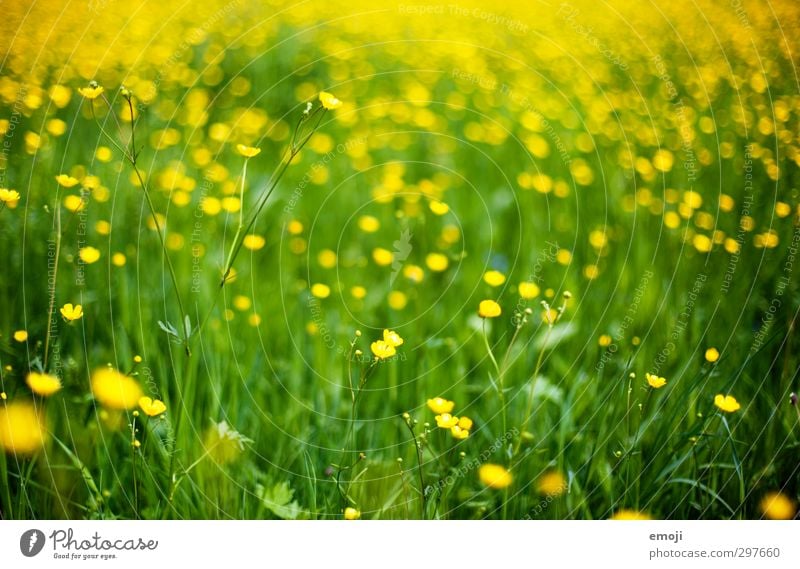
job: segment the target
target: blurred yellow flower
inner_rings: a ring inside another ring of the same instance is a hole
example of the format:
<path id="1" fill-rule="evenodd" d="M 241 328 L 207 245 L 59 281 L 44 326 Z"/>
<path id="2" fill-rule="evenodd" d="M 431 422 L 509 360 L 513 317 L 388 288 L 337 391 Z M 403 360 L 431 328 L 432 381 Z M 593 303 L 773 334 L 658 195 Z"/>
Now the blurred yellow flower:
<path id="1" fill-rule="evenodd" d="M 245 158 L 249 158 L 257 156 L 261 152 L 261 148 L 247 146 L 243 144 L 237 144 L 236 149 L 239 154 Z"/>
<path id="2" fill-rule="evenodd" d="M 319 95 L 319 100 L 324 108 L 328 110 L 334 110 L 339 108 L 342 106 L 342 102 L 340 100 L 330 93 L 322 91 Z"/>
<path id="3" fill-rule="evenodd" d="M 9 204 L 16 203 L 20 198 L 20 194 L 14 190 L 10 190 L 6 188 L 0 188 L 0 202 L 5 204 Z"/>
<path id="4" fill-rule="evenodd" d="M 436 200 L 431 200 L 429 203 L 429 207 L 431 211 L 436 215 L 440 216 L 444 215 L 449 212 L 449 207 L 446 203 Z"/>
<path id="5" fill-rule="evenodd" d="M 478 313 L 480 317 L 485 318 L 494 318 L 500 316 L 502 311 L 500 305 L 493 300 L 484 300 L 479 303 Z"/>
<path id="6" fill-rule="evenodd" d="M 79 253 L 79 257 L 83 262 L 87 264 L 91 264 L 95 262 L 99 259 L 101 255 L 99 250 L 90 246 L 80 248 Z"/>
<path id="7" fill-rule="evenodd" d="M 491 270 L 484 273 L 483 280 L 492 287 L 496 287 L 501 285 L 505 282 L 506 278 L 504 274 L 499 271 L 495 270 Z"/>
<path id="8" fill-rule="evenodd" d="M 26 341 L 28 338 L 28 332 L 25 330 L 18 330 L 13 333 L 13 336 L 14 340 L 21 343 Z"/>
<path id="9" fill-rule="evenodd" d="M 316 283 L 311 286 L 311 294 L 315 297 L 320 299 L 324 299 L 330 297 L 331 290 L 329 286 L 321 283 Z"/>
<path id="10" fill-rule="evenodd" d="M 439 415 L 447 413 L 451 413 L 454 407 L 455 403 L 452 401 L 447 400 L 441 397 L 435 397 L 427 400 L 427 405 L 431 411 Z"/>
<path id="11" fill-rule="evenodd" d="M 368 215 L 364 215 L 359 218 L 357 223 L 359 228 L 363 231 L 367 233 L 373 233 L 377 231 L 380 227 L 380 223 L 378 219 L 373 216 Z"/>
<path id="12" fill-rule="evenodd" d="M 100 96 L 104 92 L 104 88 L 93 82 L 87 87 L 78 88 L 78 92 L 86 99 L 93 100 Z"/>
<path id="13" fill-rule="evenodd" d="M 242 245 L 247 249 L 253 251 L 259 250 L 264 247 L 265 243 L 265 238 L 259 235 L 250 234 L 246 236 L 243 240 Z"/>
<path id="14" fill-rule="evenodd" d="M 91 386 L 95 399 L 104 406 L 113 409 L 128 410 L 137 406 L 142 395 L 142 391 L 138 383 L 130 377 L 110 367 L 96 369 L 92 376 Z"/>
<path id="15" fill-rule="evenodd" d="M 759 503 L 759 507 L 765 518 L 773 520 L 790 520 L 794 518 L 797 511 L 797 504 L 789 496 L 777 491 L 766 494 Z"/>
<path id="16" fill-rule="evenodd" d="M 654 389 L 658 389 L 664 386 L 667 382 L 664 377 L 660 377 L 656 374 L 645 373 L 648 384 Z"/>
<path id="17" fill-rule="evenodd" d="M 531 299 L 535 298 L 539 295 L 540 291 L 539 287 L 536 283 L 530 282 L 521 282 L 518 287 L 518 291 L 520 296 L 524 299 Z"/>
<path id="18" fill-rule="evenodd" d="M 157 416 L 163 413 L 167 410 L 166 405 L 161 400 L 155 399 L 145 396 L 138 399 L 139 406 L 145 414 L 151 417 Z"/>
<path id="19" fill-rule="evenodd" d="M 448 413 L 443 413 L 435 416 L 437 427 L 445 429 L 450 429 L 455 426 L 457 426 L 459 421 L 458 417 L 453 416 Z"/>
<path id="20" fill-rule="evenodd" d="M 377 265 L 382 266 L 387 266 L 391 264 L 393 260 L 394 256 L 392 252 L 384 248 L 374 248 L 372 255 L 373 259 Z"/>
<path id="21" fill-rule="evenodd" d="M 82 306 L 79 304 L 74 306 L 70 303 L 67 303 L 61 307 L 60 312 L 65 320 L 72 321 L 80 319 L 83 315 Z"/>
<path id="22" fill-rule="evenodd" d="M 448 268 L 449 262 L 448 258 L 444 255 L 440 253 L 431 253 L 426 256 L 426 264 L 431 271 L 438 272 L 442 272 Z"/>
<path id="23" fill-rule="evenodd" d="M 79 180 L 69 175 L 65 174 L 58 174 L 55 178 L 59 185 L 66 188 L 70 188 L 73 187 L 79 183 Z"/>
<path id="24" fill-rule="evenodd" d="M 472 428 L 473 424 L 473 420 L 466 416 L 463 416 L 459 418 L 458 426 L 462 429 L 469 430 L 473 429 Z"/>
<path id="25" fill-rule="evenodd" d="M 562 473 L 557 470 L 552 470 L 543 474 L 537 481 L 537 492 L 542 495 L 556 497 L 561 495 L 566 492 L 568 486 L 567 481 Z"/>
<path id="26" fill-rule="evenodd" d="M 718 350 L 712 346 L 705 351 L 705 358 L 707 362 L 713 363 L 718 360 L 720 355 Z"/>
<path id="27" fill-rule="evenodd" d="M 637 520 L 641 521 L 646 520 L 652 520 L 651 516 L 645 512 L 629 509 L 620 509 L 613 515 L 608 519 L 615 520 Z"/>
<path id="28" fill-rule="evenodd" d="M 714 404 L 721 410 L 728 413 L 732 413 L 740 409 L 740 405 L 736 399 L 731 395 L 727 395 L 717 394 L 714 400 Z"/>
<path id="29" fill-rule="evenodd" d="M 352 507 L 347 507 L 344 511 L 344 518 L 347 520 L 357 520 L 361 517 L 361 512 L 357 509 Z"/>
<path id="30" fill-rule="evenodd" d="M 607 334 L 602 334 L 598 339 L 598 345 L 601 347 L 606 347 L 610 346 L 612 342 L 612 338 L 611 336 Z"/>
<path id="31" fill-rule="evenodd" d="M 488 463 L 483 465 L 479 468 L 478 475 L 481 482 L 486 486 L 493 489 L 504 489 L 511 485 L 513 478 L 510 472 L 502 466 L 500 465 Z"/>
<path id="32" fill-rule="evenodd" d="M 33 453 L 41 448 L 46 438 L 46 428 L 44 419 L 30 402 L 12 402 L 14 403 L 0 405 L 0 446 L 6 453 L 24 455 Z"/>
<path id="33" fill-rule="evenodd" d="M 378 340 L 371 343 L 371 350 L 377 359 L 388 359 L 396 354 L 396 350 L 394 346 L 390 344 L 383 340 Z"/>
<path id="34" fill-rule="evenodd" d="M 469 434 L 469 429 L 462 429 L 459 425 L 455 425 L 450 428 L 451 436 L 458 440 L 462 440 L 468 438 Z"/>
<path id="35" fill-rule="evenodd" d="M 404 339 L 396 332 L 391 330 L 385 329 L 383 332 L 383 341 L 387 344 L 393 347 L 398 347 L 404 344 Z"/>
<path id="36" fill-rule="evenodd" d="M 45 397 L 52 395 L 61 389 L 62 385 L 58 377 L 49 374 L 36 372 L 32 372 L 27 375 L 26 383 L 32 391 L 38 395 Z"/>

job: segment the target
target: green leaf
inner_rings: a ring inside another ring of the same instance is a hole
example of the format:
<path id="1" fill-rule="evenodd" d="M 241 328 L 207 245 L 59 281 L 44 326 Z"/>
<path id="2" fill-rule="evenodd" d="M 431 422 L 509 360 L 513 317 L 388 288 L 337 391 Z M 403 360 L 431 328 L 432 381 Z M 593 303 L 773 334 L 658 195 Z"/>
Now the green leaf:
<path id="1" fill-rule="evenodd" d="M 290 520 L 298 519 L 301 513 L 301 509 L 299 503 L 293 500 L 294 492 L 287 482 L 280 482 L 269 488 L 265 487 L 259 483 L 256 487 L 256 491 L 264 506 L 276 516 L 281 519 Z"/>

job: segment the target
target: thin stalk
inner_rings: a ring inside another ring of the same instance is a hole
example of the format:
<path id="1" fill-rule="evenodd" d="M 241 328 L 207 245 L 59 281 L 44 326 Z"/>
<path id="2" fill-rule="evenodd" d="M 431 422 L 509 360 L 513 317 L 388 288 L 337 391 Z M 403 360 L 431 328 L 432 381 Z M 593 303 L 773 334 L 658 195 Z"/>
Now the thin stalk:
<path id="1" fill-rule="evenodd" d="M 49 353 L 49 348 L 53 319 L 53 315 L 55 307 L 56 286 L 60 253 L 61 241 L 61 209 L 59 203 L 57 194 L 55 203 L 56 239 L 56 249 L 54 259 L 54 269 L 52 290 L 50 292 L 48 311 L 48 317 L 47 330 L 45 340 L 43 368 L 46 372 Z"/>

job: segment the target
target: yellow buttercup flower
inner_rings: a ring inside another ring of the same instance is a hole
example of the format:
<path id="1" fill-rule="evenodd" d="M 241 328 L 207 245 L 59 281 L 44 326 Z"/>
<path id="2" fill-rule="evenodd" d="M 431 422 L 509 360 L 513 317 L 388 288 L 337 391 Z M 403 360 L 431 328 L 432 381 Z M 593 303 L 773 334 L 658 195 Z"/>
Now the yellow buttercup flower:
<path id="1" fill-rule="evenodd" d="M 358 509 L 351 507 L 346 507 L 344 513 L 344 518 L 347 520 L 357 520 L 361 517 L 361 513 Z"/>
<path id="2" fill-rule="evenodd" d="M 467 430 L 471 430 L 473 426 L 473 422 L 472 419 L 466 416 L 462 416 L 459 420 L 458 425 L 461 429 Z"/>
<path id="3" fill-rule="evenodd" d="M 32 391 L 38 395 L 45 397 L 52 395 L 61 389 L 62 385 L 58 377 L 49 374 L 36 372 L 32 372 L 27 375 L 26 383 Z"/>
<path id="4" fill-rule="evenodd" d="M 518 292 L 520 296 L 524 299 L 531 299 L 535 298 L 539 295 L 540 291 L 539 286 L 535 283 L 525 281 L 527 282 L 521 282 L 518 287 Z"/>
<path id="5" fill-rule="evenodd" d="M 135 408 L 142 396 L 142 391 L 138 383 L 130 377 L 112 368 L 107 367 L 96 370 L 92 376 L 91 386 L 95 399 L 104 406 L 112 409 L 127 410 Z"/>
<path id="6" fill-rule="evenodd" d="M 613 515 L 608 519 L 615 520 L 652 520 L 651 516 L 645 512 L 641 512 L 636 510 L 628 509 L 620 509 Z"/>
<path id="7" fill-rule="evenodd" d="M 80 319 L 83 315 L 82 306 L 80 305 L 74 305 L 70 303 L 66 303 L 60 310 L 60 312 L 65 320 L 72 321 Z"/>
<path id="8" fill-rule="evenodd" d="M 257 156 L 261 152 L 261 148 L 247 146 L 243 144 L 237 144 L 236 149 L 239 154 L 245 158 L 249 158 Z"/>
<path id="9" fill-rule="evenodd" d="M 91 264 L 95 262 L 99 259 L 101 255 L 99 250 L 90 246 L 80 248 L 79 253 L 79 257 L 83 262 L 87 264 Z"/>
<path id="10" fill-rule="evenodd" d="M 383 341 L 388 344 L 394 347 L 398 347 L 403 345 L 404 341 L 402 337 L 394 331 L 389 330 L 385 329 L 383 333 Z"/>
<path id="11" fill-rule="evenodd" d="M 490 286 L 495 287 L 502 285 L 506 280 L 506 276 L 502 272 L 495 270 L 486 271 L 483 277 L 484 281 Z"/>
<path id="12" fill-rule="evenodd" d="M 655 374 L 646 373 L 646 379 L 651 388 L 657 389 L 661 388 L 667 383 L 666 379 Z"/>
<path id="13" fill-rule="evenodd" d="M 789 520 L 794 519 L 797 509 L 797 505 L 794 500 L 782 493 L 775 491 L 765 495 L 759 503 L 759 507 L 764 516 L 769 519 L 776 520 Z"/>
<path id="14" fill-rule="evenodd" d="M 499 316 L 502 312 L 501 308 L 499 304 L 493 300 L 484 300 L 480 302 L 478 312 L 479 316 L 483 318 L 494 318 Z"/>
<path id="15" fill-rule="evenodd" d="M 511 485 L 513 478 L 511 473 L 501 465 L 488 463 L 481 466 L 478 472 L 479 480 L 486 486 L 493 489 L 504 489 Z"/>
<path id="16" fill-rule="evenodd" d="M 387 359 L 395 355 L 396 351 L 395 346 L 392 345 L 383 340 L 378 340 L 371 343 L 371 350 L 377 359 Z"/>
<path id="17" fill-rule="evenodd" d="M 718 350 L 712 346 L 705 351 L 705 358 L 707 362 L 713 363 L 718 360 L 720 355 Z"/>
<path id="18" fill-rule="evenodd" d="M 728 413 L 732 413 L 740 409 L 741 406 L 735 398 L 731 395 L 727 395 L 717 394 L 714 400 L 715 405 L 721 410 Z"/>
<path id="19" fill-rule="evenodd" d="M 321 283 L 316 283 L 311 286 L 310 292 L 313 296 L 320 299 L 324 299 L 330 296 L 331 290 L 329 286 Z"/>
<path id="20" fill-rule="evenodd" d="M 567 481 L 563 474 L 557 470 L 551 470 L 540 477 L 537 482 L 537 492 L 542 495 L 556 497 L 561 495 L 566 492 L 568 486 Z"/>
<path id="21" fill-rule="evenodd" d="M 438 427 L 445 429 L 450 429 L 455 426 L 457 426 L 459 421 L 458 417 L 453 416 L 448 413 L 444 413 L 439 415 L 436 415 L 435 419 Z"/>
<path id="22" fill-rule="evenodd" d="M 449 264 L 449 258 L 443 254 L 439 253 L 431 253 L 426 256 L 426 264 L 431 271 L 436 272 L 442 272 L 446 270 Z"/>
<path id="23" fill-rule="evenodd" d="M 427 406 L 435 413 L 440 415 L 446 413 L 451 413 L 453 409 L 455 404 L 453 401 L 449 401 L 441 397 L 435 397 L 427 400 Z"/>
<path id="24" fill-rule="evenodd" d="M 457 440 L 461 440 L 465 439 L 469 437 L 469 429 L 462 429 L 459 425 L 455 425 L 450 428 L 451 435 Z"/>
<path id="25" fill-rule="evenodd" d="M 145 414 L 151 417 L 157 416 L 163 413 L 167 410 L 166 405 L 161 400 L 155 399 L 145 396 L 138 399 L 139 406 Z"/>
<path id="26" fill-rule="evenodd" d="M 0 188 L 0 202 L 7 204 L 12 204 L 17 202 L 20 198 L 20 194 L 14 190 L 10 190 L 6 188 Z"/>
<path id="27" fill-rule="evenodd" d="M 328 110 L 334 110 L 339 108 L 342 106 L 342 102 L 340 100 L 330 93 L 322 91 L 319 95 L 319 100 L 324 108 Z"/>
<path id="28" fill-rule="evenodd" d="M 25 455 L 34 453 L 42 447 L 46 438 L 46 428 L 44 419 L 30 402 L 14 402 L 9 404 L 0 405 L 0 448 L 11 454 Z"/>
<path id="29" fill-rule="evenodd" d="M 79 183 L 79 180 L 69 175 L 65 174 L 58 174 L 55 178 L 59 185 L 66 188 L 70 188 L 73 187 Z"/>
<path id="30" fill-rule="evenodd" d="M 88 87 L 84 87 L 78 88 L 78 92 L 86 99 L 93 100 L 100 96 L 104 92 L 104 88 L 98 85 L 94 82 L 91 82 Z"/>
<path id="31" fill-rule="evenodd" d="M 264 247 L 266 242 L 264 237 L 259 235 L 251 234 L 245 237 L 242 244 L 244 248 L 253 251 L 259 250 Z"/>
<path id="32" fill-rule="evenodd" d="M 25 330 L 18 330 L 14 332 L 13 336 L 14 340 L 21 343 L 26 341 L 28 338 L 28 332 Z"/>

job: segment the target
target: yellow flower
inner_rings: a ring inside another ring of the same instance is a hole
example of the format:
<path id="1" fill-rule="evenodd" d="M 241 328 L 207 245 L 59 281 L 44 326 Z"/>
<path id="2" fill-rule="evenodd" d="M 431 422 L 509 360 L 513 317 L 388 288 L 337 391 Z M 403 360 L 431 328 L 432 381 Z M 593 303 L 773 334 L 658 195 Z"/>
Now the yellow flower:
<path id="1" fill-rule="evenodd" d="M 457 426 L 459 421 L 458 417 L 453 416 L 448 413 L 444 413 L 439 415 L 436 415 L 435 419 L 438 427 L 445 429 L 450 429 L 455 426 Z"/>
<path id="2" fill-rule="evenodd" d="M 426 256 L 426 264 L 431 271 L 438 272 L 442 272 L 446 270 L 449 264 L 449 260 L 446 256 L 440 253 L 431 253 Z"/>
<path id="3" fill-rule="evenodd" d="M 473 420 L 466 416 L 462 416 L 459 420 L 458 425 L 461 429 L 467 430 L 471 430 L 473 425 Z"/>
<path id="4" fill-rule="evenodd" d="M 101 254 L 99 250 L 90 246 L 80 248 L 79 253 L 79 257 L 83 262 L 87 264 L 91 264 L 95 262 L 99 259 Z"/>
<path id="5" fill-rule="evenodd" d="M 718 360 L 720 355 L 718 350 L 712 346 L 705 351 L 705 358 L 707 362 L 713 363 Z"/>
<path id="6" fill-rule="evenodd" d="M 449 207 L 446 203 L 436 200 L 431 200 L 429 203 L 429 207 L 432 212 L 436 215 L 440 216 L 444 215 L 449 211 Z"/>
<path id="7" fill-rule="evenodd" d="M 66 303 L 60 310 L 61 313 L 64 319 L 68 321 L 72 321 L 80 319 L 83 315 L 82 306 L 78 305 L 72 306 L 74 305 L 70 303 Z"/>
<path id="8" fill-rule="evenodd" d="M 502 285 L 506 279 L 505 275 L 499 271 L 495 270 L 490 270 L 485 273 L 483 277 L 484 281 L 490 286 L 495 287 Z"/>
<path id="9" fill-rule="evenodd" d="M 458 424 L 450 428 L 451 435 L 458 440 L 462 440 L 468 438 L 469 434 L 469 429 L 462 429 Z"/>
<path id="10" fill-rule="evenodd" d="M 14 190 L 10 190 L 6 188 L 0 188 L 0 202 L 8 204 L 12 204 L 16 202 L 20 199 L 20 194 Z"/>
<path id="11" fill-rule="evenodd" d="M 403 345 L 404 341 L 402 337 L 394 331 L 389 330 L 385 329 L 383 333 L 383 341 L 387 344 L 396 347 Z"/>
<path id="12" fill-rule="evenodd" d="M 60 390 L 62 386 L 58 377 L 44 373 L 32 372 L 27 375 L 26 383 L 34 393 L 44 397 L 50 396 Z"/>
<path id="13" fill-rule="evenodd" d="M 740 405 L 736 399 L 732 395 L 728 395 L 716 394 L 714 401 L 715 405 L 721 410 L 728 413 L 732 413 L 740 409 Z"/>
<path id="14" fill-rule="evenodd" d="M 359 218 L 357 223 L 359 228 L 362 232 L 371 233 L 377 232 L 380 227 L 380 221 L 375 217 L 370 215 L 364 215 Z"/>
<path id="15" fill-rule="evenodd" d="M 145 396 L 138 399 L 139 406 L 145 414 L 151 417 L 158 416 L 166 411 L 166 405 L 161 400 L 155 399 Z"/>
<path id="16" fill-rule="evenodd" d="M 311 294 L 317 298 L 324 299 L 330 296 L 331 291 L 329 286 L 321 283 L 316 283 L 311 286 Z"/>
<path id="17" fill-rule="evenodd" d="M 435 397 L 427 400 L 427 405 L 433 413 L 440 414 L 451 413 L 454 407 L 454 402 L 445 399 L 441 397 Z"/>
<path id="18" fill-rule="evenodd" d="M 55 178 L 58 184 L 66 188 L 71 188 L 78 184 L 79 180 L 73 177 L 66 174 L 58 174 Z"/>
<path id="19" fill-rule="evenodd" d="M 557 470 L 552 470 L 542 475 L 537 482 L 537 492 L 542 495 L 556 497 L 561 495 L 568 489 L 567 481 L 562 473 Z"/>
<path id="20" fill-rule="evenodd" d="M 791 498 L 780 492 L 775 491 L 767 494 L 763 497 L 759 504 L 760 509 L 766 518 L 774 520 L 790 520 L 794 518 L 797 511 L 797 505 Z"/>
<path id="21" fill-rule="evenodd" d="M 611 336 L 607 334 L 604 334 L 599 337 L 598 341 L 598 345 L 601 347 L 607 347 L 611 345 L 612 341 L 612 340 Z"/>
<path id="22" fill-rule="evenodd" d="M 651 516 L 645 512 L 642 512 L 630 509 L 619 509 L 615 514 L 611 516 L 610 520 L 652 520 Z"/>
<path id="23" fill-rule="evenodd" d="M 371 343 L 371 352 L 375 355 L 377 359 L 386 359 L 391 357 L 395 355 L 396 351 L 395 346 L 392 345 L 383 340 L 378 340 Z"/>
<path id="24" fill-rule="evenodd" d="M 239 154 L 245 158 L 249 158 L 257 156 L 261 152 L 261 148 L 247 146 L 243 144 L 237 144 L 236 149 Z"/>
<path id="25" fill-rule="evenodd" d="M 344 511 L 344 518 L 347 520 L 357 520 L 361 517 L 361 513 L 358 509 L 351 507 L 347 507 Z"/>
<path id="26" fill-rule="evenodd" d="M 384 248 L 377 247 L 373 250 L 372 255 L 373 259 L 377 265 L 382 266 L 388 266 L 393 262 L 394 254 L 390 251 Z"/>
<path id="27" fill-rule="evenodd" d="M 14 340 L 21 343 L 26 341 L 28 338 L 28 332 L 25 330 L 18 330 L 14 332 L 13 336 Z"/>
<path id="28" fill-rule="evenodd" d="M 88 87 L 82 87 L 77 90 L 85 99 L 93 100 L 100 96 L 104 92 L 104 88 L 102 86 L 98 86 L 95 82 L 91 82 Z"/>
<path id="29" fill-rule="evenodd" d="M 492 300 L 484 300 L 480 302 L 478 312 L 479 316 L 483 318 L 494 318 L 499 316 L 502 311 L 500 305 L 496 302 Z"/>
<path id="30" fill-rule="evenodd" d="M 478 475 L 481 482 L 486 486 L 493 489 L 503 489 L 511 485 L 513 478 L 510 472 L 500 465 L 488 463 L 483 465 L 479 468 Z"/>
<path id="31" fill-rule="evenodd" d="M 127 410 L 134 408 L 142 396 L 142 391 L 138 383 L 128 376 L 112 368 L 107 367 L 96 370 L 92 376 L 91 387 L 95 398 L 104 406 L 112 409 Z"/>
<path id="32" fill-rule="evenodd" d="M 46 428 L 43 417 L 39 414 L 30 402 L 15 402 L 5 405 L 0 405 L 0 447 L 10 454 L 31 454 L 41 448 L 46 438 Z"/>
<path id="33" fill-rule="evenodd" d="M 521 282 L 518 287 L 518 291 L 520 296 L 524 299 L 532 299 L 538 296 L 540 292 L 540 288 L 536 283 L 530 282 Z"/>
<path id="34" fill-rule="evenodd" d="M 322 91 L 319 95 L 319 100 L 324 108 L 328 110 L 334 110 L 339 108 L 342 106 L 342 102 L 340 100 L 330 93 Z"/>
<path id="35" fill-rule="evenodd" d="M 558 320 L 559 314 L 558 310 L 552 307 L 546 309 L 542 311 L 542 321 L 547 325 L 551 326 Z"/>
<path id="36" fill-rule="evenodd" d="M 651 388 L 657 389 L 661 388 L 667 383 L 666 379 L 655 374 L 646 373 L 646 379 Z"/>
<path id="37" fill-rule="evenodd" d="M 244 237 L 242 245 L 247 249 L 253 251 L 259 250 L 264 247 L 265 243 L 265 238 L 261 236 L 252 234 Z"/>

